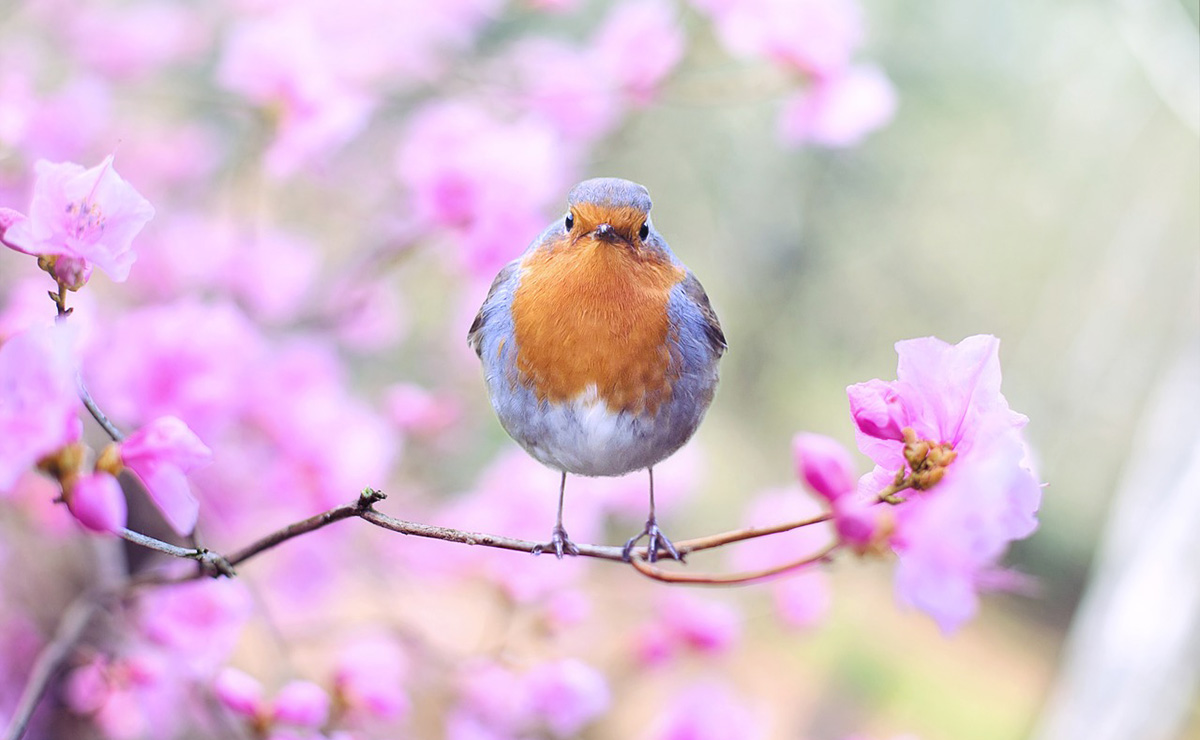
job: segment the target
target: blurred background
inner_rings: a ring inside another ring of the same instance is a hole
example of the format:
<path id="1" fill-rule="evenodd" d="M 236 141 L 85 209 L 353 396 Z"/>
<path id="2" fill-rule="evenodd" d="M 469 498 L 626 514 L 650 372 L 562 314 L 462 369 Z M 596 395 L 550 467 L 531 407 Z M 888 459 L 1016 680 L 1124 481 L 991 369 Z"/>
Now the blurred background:
<path id="1" fill-rule="evenodd" d="M 840 558 L 789 618 L 770 587 L 672 593 L 611 564 L 527 562 L 520 555 L 414 542 L 351 521 L 263 555 L 241 568 L 247 591 L 231 647 L 183 684 L 197 718 L 177 727 L 151 715 L 131 731 L 71 693 L 70 675 L 103 654 L 111 666 L 151 642 L 161 655 L 179 647 L 145 634 L 146 605 L 114 608 L 38 714 L 45 737 L 205 737 L 212 733 L 211 678 L 230 664 L 273 691 L 297 677 L 328 686 L 346 643 L 383 634 L 403 655 L 404 712 L 348 728 L 359 737 L 979 738 L 1200 738 L 1200 579 L 1195 575 L 1200 419 L 1200 11 L 1195 0 L 1029 3 L 950 2 L 764 3 L 754 13 L 834 19 L 810 32 L 813 47 L 840 39 L 850 65 L 881 70 L 891 83 L 850 103 L 848 131 L 781 113 L 837 74 L 836 63 L 802 56 L 735 14 L 737 3 L 458 2 L 430 8 L 228 1 L 201 6 L 143 2 L 0 2 L 0 205 L 26 209 L 38 157 L 92 166 L 114 151 L 117 171 L 157 207 L 128 284 L 97 276 L 75 299 L 90 337 L 83 374 L 118 422 L 131 427 L 166 409 L 184 416 L 217 453 L 197 488 L 206 543 L 224 550 L 377 485 L 392 495 L 380 508 L 395 516 L 538 539 L 551 527 L 556 479 L 526 460 L 495 422 L 464 334 L 494 272 L 562 209 L 567 187 L 586 176 L 625 176 L 651 189 L 656 227 L 703 282 L 730 340 L 718 395 L 694 442 L 664 471 L 665 529 L 680 539 L 737 527 L 761 492 L 795 486 L 789 439 L 803 429 L 854 444 L 844 387 L 871 378 L 895 378 L 895 340 L 934 335 L 951 342 L 982 332 L 1000 337 L 1005 396 L 1024 415 L 1045 489 L 1039 530 L 1004 561 L 1034 581 L 1032 593 L 985 595 L 979 617 L 952 637 L 893 600 L 892 562 Z M 0 502 L 0 560 L 12 563 L 3 579 L 0 718 L 7 718 L 35 651 L 81 586 L 163 563 L 75 529 L 49 506 L 54 492 L 32 479 Z M 484 701 L 549 660 L 581 660 L 603 676 L 605 709 L 530 728 Z M 600 543 L 621 542 L 642 518 L 644 482 L 568 482 L 567 528 Z M 229 386 L 276 386 L 233 409 L 143 391 L 155 378 L 212 377 Z M 0 253 L 4 320 L 39 309 L 49 282 L 22 254 Z M 679 612 L 713 614 L 680 649 L 660 634 Z M 221 732 L 256 736 L 234 716 Z M 689 734 L 677 715 L 708 718 Z M 694 567 L 730 567 L 714 555 Z"/>

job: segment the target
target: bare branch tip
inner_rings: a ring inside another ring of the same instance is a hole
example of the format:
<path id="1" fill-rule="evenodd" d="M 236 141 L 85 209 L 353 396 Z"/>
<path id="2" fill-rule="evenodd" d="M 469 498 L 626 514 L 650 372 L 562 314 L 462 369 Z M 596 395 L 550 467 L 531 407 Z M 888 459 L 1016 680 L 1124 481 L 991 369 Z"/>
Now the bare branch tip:
<path id="1" fill-rule="evenodd" d="M 386 499 L 386 494 L 376 489 L 370 487 L 366 487 L 361 491 L 358 501 L 358 506 L 360 510 L 368 510 L 372 508 L 374 504 Z"/>

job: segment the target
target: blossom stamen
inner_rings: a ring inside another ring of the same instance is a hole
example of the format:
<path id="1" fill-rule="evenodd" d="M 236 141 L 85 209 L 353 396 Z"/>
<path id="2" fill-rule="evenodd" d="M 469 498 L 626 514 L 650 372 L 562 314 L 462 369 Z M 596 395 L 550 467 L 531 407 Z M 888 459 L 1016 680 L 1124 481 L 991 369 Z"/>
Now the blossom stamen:
<path id="1" fill-rule="evenodd" d="M 919 439 L 912 427 L 907 427 L 902 430 L 905 442 L 903 452 L 908 467 L 898 470 L 893 488 L 911 488 L 917 490 L 927 490 L 937 484 L 943 477 L 947 468 L 955 459 L 957 455 L 951 444 Z M 904 500 L 893 495 L 883 497 L 889 503 L 899 503 Z"/>

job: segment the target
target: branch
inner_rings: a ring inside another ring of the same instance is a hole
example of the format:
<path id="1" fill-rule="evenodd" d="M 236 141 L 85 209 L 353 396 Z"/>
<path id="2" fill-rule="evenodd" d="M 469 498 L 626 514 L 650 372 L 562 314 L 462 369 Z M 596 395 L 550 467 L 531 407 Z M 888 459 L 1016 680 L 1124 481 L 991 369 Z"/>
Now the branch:
<path id="1" fill-rule="evenodd" d="M 53 638 L 38 654 L 8 727 L 5 731 L 4 740 L 21 740 L 36 709 L 47 689 L 78 642 L 100 606 L 100 602 L 91 595 L 85 593 L 76 598 L 65 611 Z"/>
<path id="2" fill-rule="evenodd" d="M 359 518 L 377 527 L 402 534 L 468 545 L 532 553 L 546 543 L 439 526 L 398 519 L 375 510 L 374 505 L 387 497 L 384 493 L 367 487 L 355 502 L 342 505 L 274 531 L 224 557 L 212 551 L 174 547 L 126 530 L 123 534 L 126 538 L 173 556 L 198 560 L 203 566 L 196 571 L 182 575 L 146 574 L 135 580 L 135 585 L 156 585 L 193 580 L 203 576 L 232 576 L 234 567 L 291 539 L 346 519 Z M 679 553 L 696 552 L 720 547 L 731 543 L 780 533 L 828 521 L 831 514 L 817 516 L 770 527 L 749 527 L 676 543 Z M 579 544 L 579 556 L 611 561 L 623 562 L 623 547 Z M 832 548 L 801 563 L 789 563 L 766 574 L 755 575 L 750 580 L 756 580 L 826 558 Z M 707 576 L 695 573 L 695 578 L 707 578 L 715 580 L 694 580 L 685 582 L 749 582 L 734 576 Z M 656 580 L 681 582 L 685 580 L 662 576 Z M 648 570 L 638 567 L 639 572 L 654 577 Z"/>
<path id="3" fill-rule="evenodd" d="M 827 562 L 842 545 L 835 541 L 817 553 L 792 562 L 755 571 L 730 574 L 716 574 L 692 573 L 667 570 L 649 562 L 642 556 L 632 557 L 631 564 L 640 573 L 652 579 L 667 583 L 709 585 L 742 585 L 761 581 L 822 562 Z"/>
<path id="4" fill-rule="evenodd" d="M 77 377 L 78 394 L 83 404 L 95 420 L 103 429 L 114 442 L 120 442 L 124 439 L 124 435 L 99 408 L 90 394 L 81 378 Z"/>
<path id="5" fill-rule="evenodd" d="M 197 575 L 221 576 L 232 577 L 236 575 L 231 562 L 220 554 L 202 547 L 186 548 L 171 544 L 126 528 L 121 528 L 115 532 L 125 540 L 156 551 L 179 558 L 195 560 L 201 566 Z"/>

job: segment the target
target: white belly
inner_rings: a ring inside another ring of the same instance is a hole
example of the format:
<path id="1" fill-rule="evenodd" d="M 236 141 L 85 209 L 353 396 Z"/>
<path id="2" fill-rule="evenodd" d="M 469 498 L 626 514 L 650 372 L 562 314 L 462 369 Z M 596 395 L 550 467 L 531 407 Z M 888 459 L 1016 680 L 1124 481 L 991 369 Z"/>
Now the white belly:
<path id="1" fill-rule="evenodd" d="M 614 476 L 651 466 L 672 453 L 675 449 L 666 449 L 655 433 L 655 417 L 613 412 L 598 398 L 595 386 L 590 386 L 587 390 L 568 403 L 547 405 L 541 409 L 536 424 L 504 424 L 509 432 L 534 457 L 548 466 L 574 474 L 589 476 Z"/>

